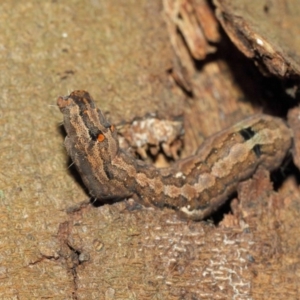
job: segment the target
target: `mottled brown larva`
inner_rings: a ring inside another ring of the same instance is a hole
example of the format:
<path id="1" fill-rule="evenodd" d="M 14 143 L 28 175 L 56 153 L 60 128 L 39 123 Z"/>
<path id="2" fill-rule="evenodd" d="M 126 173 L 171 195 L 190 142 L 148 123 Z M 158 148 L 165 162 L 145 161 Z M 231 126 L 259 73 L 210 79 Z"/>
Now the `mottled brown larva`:
<path id="1" fill-rule="evenodd" d="M 196 154 L 185 159 L 177 161 L 172 167 L 160 169 L 135 158 L 119 148 L 116 129 L 105 119 L 100 110 L 96 108 L 93 100 L 87 91 L 74 91 L 68 96 L 58 98 L 57 104 L 64 116 L 64 124 L 67 134 L 65 145 L 91 195 L 102 200 L 117 199 L 132 197 L 143 205 L 154 205 L 160 207 L 169 207 L 180 212 L 190 219 L 200 220 L 208 216 L 227 200 L 229 195 L 236 190 L 238 183 L 252 176 L 259 165 L 271 171 L 279 167 L 291 146 L 292 142 L 292 132 L 281 119 L 262 114 L 252 116 L 208 138 L 201 146 Z"/>

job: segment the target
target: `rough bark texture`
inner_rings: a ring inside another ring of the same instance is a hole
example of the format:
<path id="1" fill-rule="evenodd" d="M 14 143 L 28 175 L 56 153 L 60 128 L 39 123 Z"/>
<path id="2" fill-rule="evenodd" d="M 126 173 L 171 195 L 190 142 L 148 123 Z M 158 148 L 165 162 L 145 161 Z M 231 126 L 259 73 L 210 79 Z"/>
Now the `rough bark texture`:
<path id="1" fill-rule="evenodd" d="M 263 1 L 257 0 L 251 1 L 225 0 L 214 0 L 217 7 L 217 16 L 226 32 L 238 48 L 241 51 L 248 57 L 253 59 L 260 66 L 262 71 L 283 78 L 290 76 L 299 76 L 300 68 L 300 62 L 297 50 L 299 46 L 299 40 L 296 28 L 299 28 L 300 24 L 299 16 L 300 8 L 299 4 L 295 1 Z"/>
<path id="2" fill-rule="evenodd" d="M 266 81 L 249 60 L 241 54 L 219 29 L 212 8 L 203 1 L 108 1 L 38 1 L 6 2 L 0 5 L 1 84 L 0 118 L 1 133 L 0 178 L 1 253 L 0 258 L 0 299 L 233 299 L 296 299 L 300 292 L 299 283 L 299 193 L 298 184 L 293 176 L 286 178 L 280 188 L 275 191 L 267 173 L 262 170 L 252 179 L 240 185 L 238 199 L 231 201 L 232 211 L 216 226 L 209 222 L 189 222 L 179 219 L 172 211 L 145 209 L 125 202 L 97 207 L 87 204 L 89 198 L 73 170 L 69 169 L 60 125 L 62 117 L 55 105 L 56 96 L 66 94 L 74 89 L 87 89 L 114 123 L 131 122 L 134 118 L 156 113 L 161 118 L 170 119 L 182 115 L 185 123 L 185 146 L 181 156 L 189 155 L 197 148 L 205 137 L 259 110 L 277 111 L 284 116 L 287 110 L 282 108 L 286 98 L 277 98 L 285 92 L 278 80 Z M 266 54 L 266 48 L 257 47 L 259 61 L 271 73 L 283 78 L 288 75 L 298 76 L 300 42 L 298 38 L 299 4 L 295 1 L 243 2 L 247 9 L 241 9 L 228 1 L 216 1 L 218 16 L 226 31 L 240 25 L 234 16 L 238 14 L 246 31 L 242 35 L 228 34 L 236 44 L 249 45 L 255 32 L 272 51 Z M 202 33 L 194 29 L 204 39 L 195 46 L 189 34 L 196 35 L 188 29 L 199 24 Z M 171 6 L 180 7 L 177 17 L 169 19 Z M 202 61 L 193 59 L 191 53 L 202 53 Z M 257 60 L 257 56 L 238 46 L 249 57 Z M 204 44 L 207 51 L 195 48 Z M 256 14 L 251 12 L 256 8 L 263 10 Z M 262 24 L 270 25 L 266 31 Z M 284 27 L 287 34 L 280 34 Z M 194 52 L 186 49 L 193 46 Z"/>

